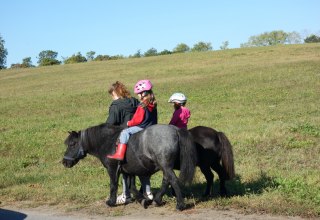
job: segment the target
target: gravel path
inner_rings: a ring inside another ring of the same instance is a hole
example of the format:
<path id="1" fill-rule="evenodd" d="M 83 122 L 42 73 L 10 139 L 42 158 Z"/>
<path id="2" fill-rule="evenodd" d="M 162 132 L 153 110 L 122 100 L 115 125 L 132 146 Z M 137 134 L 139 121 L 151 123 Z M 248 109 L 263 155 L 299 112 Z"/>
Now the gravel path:
<path id="1" fill-rule="evenodd" d="M 5 206 L 0 208 L 0 220 L 72 220 L 86 220 L 90 219 L 94 220 L 111 219 L 127 219 L 131 220 L 152 219 L 171 220 L 175 219 L 180 220 L 194 220 L 198 219 L 205 220 L 213 219 L 218 220 L 268 220 L 302 220 L 303 218 L 299 217 L 277 216 L 253 214 L 247 215 L 240 213 L 235 210 L 225 210 L 203 209 L 194 208 L 181 212 L 173 210 L 169 210 L 164 207 L 158 207 L 143 209 L 140 205 L 131 204 L 124 207 L 122 210 L 124 214 L 117 216 L 109 217 L 106 210 L 106 215 L 101 214 L 97 215 L 92 215 L 85 212 L 64 212 L 63 210 L 45 206 L 46 207 L 29 208 L 7 207 Z"/>

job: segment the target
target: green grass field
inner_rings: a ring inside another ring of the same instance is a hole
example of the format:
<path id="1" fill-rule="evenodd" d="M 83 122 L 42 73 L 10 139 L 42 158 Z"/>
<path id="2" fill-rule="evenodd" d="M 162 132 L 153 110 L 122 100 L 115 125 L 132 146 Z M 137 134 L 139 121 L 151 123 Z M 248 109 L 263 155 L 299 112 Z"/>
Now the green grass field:
<path id="1" fill-rule="evenodd" d="M 192 112 L 189 128 L 199 125 L 209 126 L 225 133 L 233 145 L 237 178 L 229 182 L 227 186 L 232 197 L 228 198 L 220 198 L 216 196 L 208 200 L 202 200 L 200 196 L 204 190 L 204 177 L 198 170 L 193 185 L 186 189 L 189 193 L 188 201 L 197 202 L 197 207 L 224 208 L 236 208 L 250 213 L 257 212 L 285 215 L 296 215 L 306 217 L 320 217 L 320 44 L 305 44 L 270 47 L 234 49 L 199 53 L 190 53 L 134 59 L 43 67 L 28 69 L 10 69 L 0 71 L 0 187 L 1 205 L 27 202 L 33 205 L 67 205 L 72 208 L 83 208 L 94 207 L 96 203 L 105 200 L 109 193 L 109 179 L 104 169 L 96 158 L 89 156 L 72 169 L 65 169 L 61 163 L 65 147 L 63 143 L 68 131 L 82 129 L 105 122 L 111 99 L 107 93 L 108 86 L 117 80 L 122 81 L 131 89 L 138 80 L 148 78 L 153 82 L 158 103 L 159 123 L 168 124 L 174 108 L 166 102 L 173 92 L 184 92 L 188 97 L 187 106 Z M 152 177 L 152 186 L 155 191 L 160 187 L 161 172 Z M 164 199 L 169 206 L 175 207 L 175 199 L 165 195 Z M 215 182 L 217 196 L 218 182 Z"/>

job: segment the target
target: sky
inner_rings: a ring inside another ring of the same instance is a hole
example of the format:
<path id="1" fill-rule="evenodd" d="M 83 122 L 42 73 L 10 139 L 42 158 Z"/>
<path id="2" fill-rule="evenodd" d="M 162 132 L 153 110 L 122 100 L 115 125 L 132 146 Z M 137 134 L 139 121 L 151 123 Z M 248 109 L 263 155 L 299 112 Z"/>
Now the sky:
<path id="1" fill-rule="evenodd" d="M 166 49 L 171 51 L 180 43 L 186 44 L 191 48 L 200 41 L 210 43 L 214 50 L 219 50 L 223 43 L 228 41 L 228 48 L 239 48 L 241 43 L 247 43 L 250 37 L 275 30 L 282 30 L 286 32 L 298 32 L 304 38 L 312 34 L 320 35 L 320 0 L 271 0 L 267 1 L 255 0 L 138 0 L 7 0 L 1 0 L 0 21 L 0 35 L 5 42 L 4 46 L 8 52 L 6 66 L 10 67 L 12 63 L 21 63 L 24 58 L 31 57 L 33 65 L 37 65 L 39 52 L 46 50 L 51 50 L 58 53 L 57 59 L 61 61 L 79 52 L 84 56 L 90 51 L 94 51 L 98 55 L 107 55 L 111 56 L 118 55 L 128 56 L 134 54 L 139 50 L 143 53 L 153 47 L 159 52 Z"/>

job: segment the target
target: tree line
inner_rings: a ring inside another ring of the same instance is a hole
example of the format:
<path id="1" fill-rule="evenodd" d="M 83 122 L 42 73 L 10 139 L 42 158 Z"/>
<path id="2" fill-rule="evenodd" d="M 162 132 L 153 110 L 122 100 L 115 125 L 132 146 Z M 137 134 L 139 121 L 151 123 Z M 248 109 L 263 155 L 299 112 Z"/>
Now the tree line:
<path id="1" fill-rule="evenodd" d="M 39 53 L 37 62 L 39 66 L 46 66 L 64 64 L 81 63 L 91 61 L 103 61 L 123 59 L 127 58 L 122 55 L 116 55 L 112 56 L 108 55 L 98 55 L 93 51 L 87 52 L 85 56 L 79 52 L 74 54 L 70 57 L 62 57 L 62 61 L 57 60 L 58 52 L 50 50 L 44 50 Z M 247 42 L 241 44 L 240 47 L 254 47 L 269 46 L 281 44 L 300 44 L 302 41 L 300 34 L 296 32 L 285 32 L 281 30 L 276 30 L 278 31 L 265 32 L 261 34 L 250 37 Z M 197 52 L 209 51 L 213 50 L 211 43 L 207 42 L 200 41 L 191 48 L 185 43 L 180 43 L 171 51 L 166 49 L 162 51 L 158 52 L 156 48 L 151 48 L 143 53 L 139 49 L 135 54 L 127 56 L 130 58 L 137 58 L 154 56 L 167 55 L 176 53 Z M 8 52 L 4 45 L 6 43 L 0 34 L 0 69 L 5 69 L 6 59 Z M 36 67 L 32 64 L 31 57 L 27 57 L 22 60 L 22 63 L 11 64 L 11 68 L 25 68 Z M 320 43 L 320 36 L 314 35 L 316 34 L 311 34 L 303 40 L 305 44 L 306 43 Z M 222 50 L 228 49 L 229 43 L 228 41 L 224 41 L 220 47 L 221 51 Z"/>

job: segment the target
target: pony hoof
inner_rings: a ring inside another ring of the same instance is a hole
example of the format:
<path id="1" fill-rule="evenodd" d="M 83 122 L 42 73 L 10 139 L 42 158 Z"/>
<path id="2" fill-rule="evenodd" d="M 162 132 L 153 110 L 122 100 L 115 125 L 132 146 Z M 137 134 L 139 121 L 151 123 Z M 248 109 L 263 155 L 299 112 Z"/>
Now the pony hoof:
<path id="1" fill-rule="evenodd" d="M 205 199 L 212 197 L 212 195 L 208 193 L 204 193 L 202 196 L 202 198 L 206 198 Z"/>
<path id="2" fill-rule="evenodd" d="M 184 211 L 182 210 L 186 209 L 186 205 L 184 204 L 180 204 L 182 205 L 177 205 L 176 208 L 178 211 Z"/>
<path id="3" fill-rule="evenodd" d="M 141 203 L 140 203 L 143 207 L 145 209 L 149 208 L 148 207 L 146 199 L 142 199 Z"/>
<path id="4" fill-rule="evenodd" d="M 115 203 L 110 201 L 111 200 L 107 200 L 106 203 L 107 206 L 111 207 L 115 207 L 117 205 Z"/>
<path id="5" fill-rule="evenodd" d="M 154 205 L 158 207 L 163 206 L 165 203 L 162 201 L 153 200 L 152 203 Z"/>
<path id="6" fill-rule="evenodd" d="M 148 207 L 149 206 L 154 203 L 152 202 L 154 201 L 146 199 L 142 199 L 142 201 L 140 203 L 146 210 Z"/>
<path id="7" fill-rule="evenodd" d="M 228 196 L 226 191 L 221 191 L 220 193 L 220 197 L 225 198 L 229 197 Z"/>
<path id="8" fill-rule="evenodd" d="M 135 201 L 133 200 L 135 199 L 130 198 L 126 199 L 125 205 L 126 204 L 133 203 Z"/>

